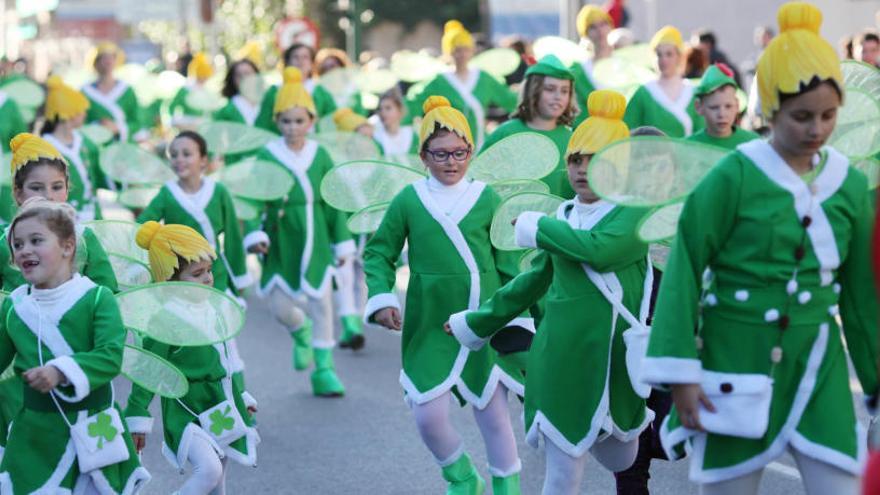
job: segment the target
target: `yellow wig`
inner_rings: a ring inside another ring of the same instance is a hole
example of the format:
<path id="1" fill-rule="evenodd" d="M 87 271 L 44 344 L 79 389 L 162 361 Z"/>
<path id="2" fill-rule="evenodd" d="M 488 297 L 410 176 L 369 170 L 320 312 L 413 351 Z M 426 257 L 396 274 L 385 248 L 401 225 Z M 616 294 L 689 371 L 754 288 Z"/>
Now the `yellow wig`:
<path id="1" fill-rule="evenodd" d="M 334 111 L 333 118 L 334 122 L 338 130 L 345 132 L 352 132 L 356 131 L 358 127 L 367 123 L 367 119 L 361 115 L 355 113 L 351 108 L 344 107 Z"/>
<path id="2" fill-rule="evenodd" d="M 44 114 L 48 121 L 61 120 L 67 120 L 83 113 L 89 108 L 90 104 L 89 100 L 78 90 L 65 84 L 60 76 L 54 75 L 46 80 L 47 92 Z"/>
<path id="3" fill-rule="evenodd" d="M 431 136 L 438 125 L 454 133 L 463 139 L 473 148 L 474 144 L 470 127 L 466 118 L 460 111 L 452 107 L 448 99 L 441 96 L 430 96 L 423 105 L 424 116 L 421 123 L 419 134 L 419 144 L 421 149 L 427 139 Z"/>
<path id="4" fill-rule="evenodd" d="M 453 24 L 452 26 L 445 30 L 441 40 L 441 45 L 442 53 L 446 55 L 451 55 L 455 49 L 460 47 L 473 48 L 475 45 L 472 35 L 459 23 L 457 25 Z M 454 21 L 450 21 L 446 23 L 448 25 Z"/>
<path id="5" fill-rule="evenodd" d="M 294 67 L 288 67 L 284 69 L 283 76 L 284 83 L 278 91 L 275 102 L 273 112 L 273 116 L 292 108 L 299 107 L 305 108 L 313 117 L 317 116 L 316 108 L 312 98 L 302 83 L 303 79 L 301 71 Z"/>
<path id="6" fill-rule="evenodd" d="M 770 118 L 780 108 L 779 93 L 793 94 L 798 93 L 803 85 L 808 84 L 815 78 L 834 81 L 842 92 L 844 86 L 839 60 L 833 47 L 818 34 L 822 21 L 822 12 L 813 5 L 802 2 L 789 2 L 780 7 L 777 16 L 780 34 L 772 40 L 761 56 L 757 66 L 757 80 L 763 115 Z"/>
<path id="7" fill-rule="evenodd" d="M 611 90 L 596 90 L 589 94 L 587 105 L 589 117 L 576 128 L 569 141 L 565 155 L 567 160 L 572 154 L 592 155 L 604 147 L 616 141 L 629 137 L 629 130 L 623 119 L 626 108 L 626 99 L 622 94 Z"/>
<path id="8" fill-rule="evenodd" d="M 13 177 L 19 169 L 28 163 L 44 159 L 59 159 L 66 164 L 66 161 L 58 150 L 52 145 L 43 139 L 35 135 L 28 133 L 20 133 L 13 138 L 10 142 L 10 148 L 12 152 L 11 171 Z"/>
<path id="9" fill-rule="evenodd" d="M 681 33 L 678 29 L 670 25 L 665 26 L 655 33 L 650 42 L 650 46 L 652 50 L 656 50 L 659 45 L 666 44 L 670 44 L 676 47 L 679 52 L 683 53 L 684 49 L 684 45 Z"/>
<path id="10" fill-rule="evenodd" d="M 148 251 L 150 267 L 153 274 L 154 281 L 159 282 L 168 281 L 180 267 L 179 259 L 181 258 L 187 262 L 216 260 L 216 253 L 205 238 L 195 230 L 188 226 L 176 224 L 163 225 L 153 221 L 147 221 L 138 231 L 135 238 L 137 245 Z"/>
<path id="11" fill-rule="evenodd" d="M 109 54 L 115 55 L 116 59 L 116 67 L 120 66 L 124 64 L 126 59 L 124 51 L 118 47 L 115 43 L 108 41 L 104 41 L 99 43 L 90 50 L 87 59 L 87 63 L 88 67 L 94 67 L 95 62 L 100 55 Z"/>
<path id="12" fill-rule="evenodd" d="M 576 24 L 577 30 L 581 38 L 587 38 L 590 27 L 594 24 L 601 22 L 606 22 L 613 27 L 613 21 L 609 14 L 603 9 L 595 5 L 591 5 L 587 4 L 579 12 L 576 18 Z"/>
<path id="13" fill-rule="evenodd" d="M 205 80 L 211 77 L 214 73 L 214 68 L 208 56 L 203 52 L 199 52 L 194 55 L 187 68 L 189 77 L 199 80 Z"/>

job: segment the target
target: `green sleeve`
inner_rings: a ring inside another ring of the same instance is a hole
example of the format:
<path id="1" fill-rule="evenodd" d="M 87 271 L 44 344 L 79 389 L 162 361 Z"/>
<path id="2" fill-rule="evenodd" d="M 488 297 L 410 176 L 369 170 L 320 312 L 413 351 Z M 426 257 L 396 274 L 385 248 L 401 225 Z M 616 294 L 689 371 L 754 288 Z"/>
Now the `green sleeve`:
<path id="1" fill-rule="evenodd" d="M 132 384 L 131 392 L 128 398 L 124 414 L 125 418 L 152 418 L 149 408 L 155 394 L 144 388 L 136 384 Z M 170 349 L 168 345 L 156 341 L 152 339 L 146 338 L 143 343 L 143 348 L 148 351 L 162 358 L 167 360 Z M 134 433 L 148 433 L 150 428 L 137 428 L 130 424 L 129 429 Z"/>
<path id="2" fill-rule="evenodd" d="M 692 133 L 699 132 L 705 128 L 705 119 L 695 111 L 695 99 L 696 98 L 692 99 L 687 108 L 687 114 L 691 117 L 692 121 Z"/>
<path id="3" fill-rule="evenodd" d="M 490 75 L 483 73 L 483 76 L 487 82 L 490 98 L 490 102 L 495 105 L 502 108 L 508 113 L 512 112 L 516 109 L 518 101 L 518 95 L 505 84 L 499 81 Z"/>
<path id="4" fill-rule="evenodd" d="M 375 297 L 394 294 L 396 281 L 396 264 L 408 235 L 408 228 L 405 211 L 406 205 L 406 196 L 410 190 L 410 185 L 395 197 L 376 232 L 367 243 L 364 254 L 364 269 L 368 291 L 368 295 L 371 300 Z M 383 309 L 379 307 L 374 310 Z"/>
<path id="5" fill-rule="evenodd" d="M 407 100 L 408 114 L 411 118 L 420 117 L 423 115 L 423 105 L 429 96 L 436 95 L 447 96 L 444 91 L 439 91 L 438 88 L 441 85 L 438 83 L 440 76 L 436 76 L 435 78 L 422 88 L 422 90 L 414 94 Z"/>
<path id="6" fill-rule="evenodd" d="M 109 185 L 108 180 L 100 166 L 100 151 L 97 145 L 86 137 L 83 137 L 83 145 L 85 152 L 89 169 L 88 172 L 92 181 L 94 189 L 100 188 L 109 189 Z"/>
<path id="7" fill-rule="evenodd" d="M 353 237 L 347 226 L 348 215 L 326 203 L 323 203 L 325 217 L 329 231 L 330 242 L 335 246 L 347 241 L 351 241 Z M 328 152 L 322 149 L 317 158 L 321 162 L 322 172 L 322 178 L 333 169 L 333 163 Z"/>
<path id="8" fill-rule="evenodd" d="M 16 351 L 15 345 L 9 335 L 6 325 L 7 318 L 11 309 L 11 301 L 7 299 L 0 306 L 0 373 L 6 370 L 13 361 Z"/>
<path id="9" fill-rule="evenodd" d="M 163 187 L 150 202 L 146 208 L 139 214 L 136 220 L 137 223 L 145 223 L 148 221 L 161 221 L 165 216 L 165 198 L 164 196 L 165 188 Z"/>
<path id="10" fill-rule="evenodd" d="M 628 103 L 625 112 L 623 120 L 631 130 L 643 125 L 645 120 L 644 113 L 644 106 L 645 98 L 649 98 L 647 94 L 647 90 L 643 86 L 638 88 Z M 581 107 L 586 113 L 586 103 L 585 101 Z"/>
<path id="11" fill-rule="evenodd" d="M 869 268 L 871 264 L 871 249 L 874 215 L 869 199 L 873 192 L 866 192 L 863 197 L 853 220 L 852 237 L 849 242 L 849 251 L 840 268 L 839 275 L 841 290 L 839 303 L 844 335 L 856 373 L 866 395 L 875 396 L 878 391 L 877 360 L 878 331 L 878 316 L 877 295 L 872 272 Z"/>
<path id="12" fill-rule="evenodd" d="M 125 115 L 126 124 L 129 126 L 129 139 L 132 140 L 135 134 L 136 134 L 141 130 L 140 119 L 140 106 L 136 96 L 131 88 L 129 87 L 122 96 L 119 101 L 119 105 L 122 109 Z"/>
<path id="13" fill-rule="evenodd" d="M 0 136 L 3 140 L 2 150 L 9 150 L 9 143 L 13 137 L 20 133 L 28 131 L 28 126 L 23 117 L 17 104 L 12 99 L 8 99 L 3 109 L 3 115 L 5 135 Z"/>
<path id="14" fill-rule="evenodd" d="M 279 133 L 275 123 L 273 114 L 275 101 L 278 89 L 276 86 L 271 86 L 266 92 L 261 103 L 259 112 L 255 122 L 255 127 L 264 129 L 272 132 Z"/>
<path id="15" fill-rule="evenodd" d="M 328 115 L 330 115 L 336 111 L 337 107 L 335 101 L 330 93 L 325 88 L 320 85 L 316 85 L 312 95 L 318 114 L 318 118 Z"/>
<path id="16" fill-rule="evenodd" d="M 106 252 L 98 239 L 90 228 L 85 228 L 84 235 L 87 252 L 86 265 L 84 269 L 84 274 L 90 278 L 94 283 L 109 289 L 114 293 L 118 292 L 118 287 L 116 278 Z"/>
<path id="17" fill-rule="evenodd" d="M 222 203 L 221 208 L 223 216 L 224 247 L 223 252 L 231 272 L 230 274 L 237 289 L 242 289 L 250 284 L 246 264 L 246 254 L 244 250 L 243 238 L 240 225 L 236 215 L 234 204 L 230 193 L 224 188 L 222 188 L 221 199 Z"/>
<path id="18" fill-rule="evenodd" d="M 645 213 L 645 209 L 617 207 L 622 209 L 607 226 L 588 230 L 574 229 L 565 221 L 543 216 L 539 221 L 536 239 L 538 248 L 543 249 L 575 262 L 586 263 L 600 273 L 615 271 L 631 264 L 646 256 L 648 246 L 637 238 L 636 225 Z"/>

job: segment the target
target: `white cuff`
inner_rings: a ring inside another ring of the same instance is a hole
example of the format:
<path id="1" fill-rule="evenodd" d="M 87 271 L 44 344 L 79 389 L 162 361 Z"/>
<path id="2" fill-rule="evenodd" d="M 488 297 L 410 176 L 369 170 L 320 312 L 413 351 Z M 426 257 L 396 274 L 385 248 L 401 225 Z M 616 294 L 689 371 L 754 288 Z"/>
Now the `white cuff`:
<path id="1" fill-rule="evenodd" d="M 537 239 L 538 223 L 541 218 L 545 216 L 542 212 L 523 212 L 518 217 L 515 226 L 515 241 L 518 246 L 524 248 L 537 248 Z"/>
<path id="2" fill-rule="evenodd" d="M 69 356 L 62 356 L 51 360 L 45 364 L 50 365 L 58 369 L 64 376 L 68 384 L 74 388 L 74 396 L 69 396 L 60 391 L 57 386 L 54 391 L 56 395 L 67 402 L 79 402 L 89 395 L 91 390 L 87 376 L 79 365 Z"/>
<path id="3" fill-rule="evenodd" d="M 353 256 L 357 251 L 357 246 L 354 240 L 350 239 L 334 245 L 333 246 L 334 255 L 336 259 L 341 259 Z"/>
<path id="4" fill-rule="evenodd" d="M 643 362 L 640 377 L 640 381 L 653 386 L 657 386 L 665 384 L 698 384 L 702 382 L 702 365 L 700 360 L 696 359 L 668 357 L 646 357 Z"/>
<path id="5" fill-rule="evenodd" d="M 257 400 L 248 392 L 244 391 L 241 395 L 243 401 L 247 409 L 251 407 L 256 408 L 258 404 Z"/>
<path id="6" fill-rule="evenodd" d="M 126 422 L 130 433 L 134 433 L 147 434 L 152 432 L 154 418 L 150 417 L 126 417 Z"/>
<path id="7" fill-rule="evenodd" d="M 488 339 L 481 338 L 470 328 L 466 320 L 466 316 L 470 311 L 462 311 L 449 316 L 449 322 L 453 335 L 458 341 L 461 344 L 469 349 L 476 351 L 482 348 Z"/>
<path id="8" fill-rule="evenodd" d="M 148 139 L 152 136 L 150 130 L 146 129 L 141 129 L 131 137 L 135 141 L 143 141 Z"/>
<path id="9" fill-rule="evenodd" d="M 255 245 L 261 243 L 265 243 L 268 245 L 270 242 L 268 235 L 263 231 L 255 231 L 250 233 L 245 236 L 243 241 L 245 249 L 246 250 Z"/>
<path id="10" fill-rule="evenodd" d="M 254 281 L 249 272 L 243 275 L 239 276 L 231 276 L 234 285 L 236 289 L 243 289 L 252 285 Z"/>
<path id="11" fill-rule="evenodd" d="M 367 301 L 364 312 L 364 323 L 372 323 L 372 318 L 376 312 L 388 307 L 393 307 L 399 310 L 400 308 L 400 304 L 397 296 L 391 293 L 384 293 L 382 294 L 378 294 L 372 297 Z"/>

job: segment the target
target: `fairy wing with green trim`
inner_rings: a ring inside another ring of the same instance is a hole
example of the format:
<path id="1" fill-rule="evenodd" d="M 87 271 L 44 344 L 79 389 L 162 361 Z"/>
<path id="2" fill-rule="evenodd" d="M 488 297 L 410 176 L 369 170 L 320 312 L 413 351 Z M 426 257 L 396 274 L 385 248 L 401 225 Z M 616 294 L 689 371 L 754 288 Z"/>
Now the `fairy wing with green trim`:
<path id="1" fill-rule="evenodd" d="M 835 128 L 828 140 L 828 144 L 850 158 L 860 158 L 872 156 L 880 152 L 880 101 L 861 89 L 847 87 L 843 105 L 839 108 Z"/>
<path id="2" fill-rule="evenodd" d="M 690 193 L 699 182 L 729 151 L 721 148 L 697 142 L 650 136 L 644 136 L 618 141 L 597 152 L 590 161 L 588 175 L 591 189 L 604 199 L 613 203 L 629 206 L 658 206 L 678 201 Z"/>
<path id="3" fill-rule="evenodd" d="M 522 180 L 511 180 L 496 182 L 491 185 L 492 188 L 502 199 L 506 199 L 514 195 L 524 193 L 535 193 L 550 194 L 550 187 L 544 182 L 537 180 L 530 180 L 524 179 Z"/>
<path id="4" fill-rule="evenodd" d="M 491 184 L 503 181 L 516 180 L 537 180 L 549 175 L 556 167 L 559 161 L 559 151 L 555 143 L 548 137 L 533 132 L 525 132 L 508 136 L 482 151 L 471 163 L 468 170 L 468 175 L 473 178 Z"/>
<path id="5" fill-rule="evenodd" d="M 875 158 L 866 158 L 853 163 L 852 166 L 865 174 L 868 179 L 868 184 L 869 190 L 876 189 L 880 183 L 880 161 Z"/>
<path id="6" fill-rule="evenodd" d="M 107 256 L 120 290 L 126 290 L 146 285 L 153 282 L 152 274 L 149 267 L 148 263 L 132 258 L 126 256 L 108 252 Z"/>
<path id="7" fill-rule="evenodd" d="M 186 105 L 195 110 L 200 112 L 204 115 L 209 115 L 219 110 L 224 107 L 226 103 L 225 99 L 218 94 L 202 87 L 192 87 L 186 95 L 185 99 Z"/>
<path id="8" fill-rule="evenodd" d="M 880 100 L 880 70 L 873 66 L 856 60 L 845 60 L 841 62 L 841 69 L 844 80 L 844 85 L 847 90 L 851 89 L 857 89 L 868 94 L 872 98 Z"/>
<path id="9" fill-rule="evenodd" d="M 338 106 L 346 106 L 351 97 L 358 91 L 356 80 L 359 70 L 353 67 L 345 67 L 343 68 L 335 68 L 323 74 L 318 81 L 321 86 L 330 93 Z"/>
<path id="10" fill-rule="evenodd" d="M 175 178 L 173 171 L 163 160 L 156 155 L 146 151 L 135 144 L 127 143 L 114 143 L 101 150 L 99 164 L 103 172 L 111 179 L 128 185 L 159 184 Z"/>
<path id="11" fill-rule="evenodd" d="M 547 55 L 554 54 L 567 66 L 577 62 L 579 63 L 585 61 L 588 57 L 587 50 L 576 43 L 568 39 L 556 36 L 546 36 L 538 38 L 533 44 L 532 50 L 536 59 L 540 59 Z"/>
<path id="12" fill-rule="evenodd" d="M 245 221 L 256 219 L 260 215 L 260 211 L 258 207 L 246 199 L 240 198 L 233 196 L 233 204 L 238 220 Z"/>
<path id="13" fill-rule="evenodd" d="M 507 251 L 520 250 L 515 241 L 515 228 L 512 222 L 523 212 L 539 212 L 553 216 L 564 200 L 560 197 L 548 194 L 534 193 L 523 193 L 512 196 L 501 203 L 497 208 L 490 227 L 490 238 L 493 245 L 496 249 Z"/>
<path id="14" fill-rule="evenodd" d="M 325 202 L 337 209 L 348 212 L 355 212 L 377 204 L 390 202 L 396 194 L 409 184 L 425 177 L 425 175 L 409 167 L 378 161 L 355 161 L 343 164 L 333 168 L 324 177 L 321 184 L 321 194 Z"/>
<path id="15" fill-rule="evenodd" d="M 249 158 L 224 167 L 210 176 L 221 183 L 234 195 L 246 199 L 261 201 L 271 201 L 282 198 L 289 193 L 294 184 L 294 180 L 289 171 L 274 163 L 253 158 Z"/>
<path id="16" fill-rule="evenodd" d="M 103 145 L 111 141 L 114 137 L 112 131 L 111 131 L 102 125 L 95 123 L 83 125 L 79 130 L 80 133 L 97 145 Z"/>
<path id="17" fill-rule="evenodd" d="M 119 193 L 117 201 L 126 207 L 135 210 L 146 208 L 152 200 L 158 193 L 160 189 L 159 187 L 131 187 Z"/>
<path id="18" fill-rule="evenodd" d="M 409 83 L 413 83 L 427 81 L 432 79 L 446 69 L 446 65 L 441 61 L 436 58 L 421 52 L 416 52 L 409 50 L 401 50 L 392 55 L 390 63 L 390 69 L 400 80 Z"/>
<path id="19" fill-rule="evenodd" d="M 352 214 L 347 221 L 347 225 L 351 233 L 356 235 L 369 234 L 375 232 L 378 228 L 391 202 L 386 203 L 380 203 L 366 207 Z"/>
<path id="20" fill-rule="evenodd" d="M 128 257 L 143 263 L 148 263 L 148 252 L 138 246 L 135 240 L 135 236 L 141 225 L 134 222 L 119 220 L 96 220 L 92 221 L 84 222 L 84 225 L 91 229 L 100 242 L 106 252 Z"/>
<path id="21" fill-rule="evenodd" d="M 240 332 L 244 323 L 244 311 L 237 301 L 225 293 L 205 285 L 181 282 L 168 282 L 139 287 L 122 292 L 116 296 L 125 326 L 144 336 L 169 345 L 180 346 L 211 345 L 229 340 Z"/>
<path id="22" fill-rule="evenodd" d="M 647 82 L 656 78 L 656 73 L 650 69 L 636 63 L 629 59 L 624 57 L 614 56 L 597 61 L 593 67 L 592 77 L 600 87 L 617 90 L 629 98 L 634 94 L 638 87 Z"/>
<path id="23" fill-rule="evenodd" d="M 678 222 L 684 205 L 683 201 L 665 205 L 655 209 L 642 219 L 637 227 L 637 235 L 643 242 L 648 243 L 658 242 L 670 239 L 676 234 Z"/>
<path id="24" fill-rule="evenodd" d="M 371 138 L 355 132 L 348 132 L 337 131 L 333 132 L 322 132 L 310 137 L 326 148 L 329 153 L 333 162 L 337 165 L 351 161 L 358 160 L 374 160 L 380 158 L 380 152 L 378 146 Z"/>
<path id="25" fill-rule="evenodd" d="M 210 154 L 218 155 L 237 154 L 259 149 L 271 141 L 279 137 L 274 133 L 258 128 L 239 123 L 215 121 L 203 124 L 199 128 L 199 133 L 205 138 Z"/>
<path id="26" fill-rule="evenodd" d="M 521 56 L 515 51 L 508 48 L 495 48 L 486 50 L 473 57 L 469 64 L 472 67 L 478 68 L 495 77 L 502 80 L 517 69 L 521 62 Z"/>
<path id="27" fill-rule="evenodd" d="M 19 77 L 14 80 L 7 83 L 2 86 L 2 90 L 22 109 L 35 109 L 41 106 L 45 102 L 46 92 L 41 86 L 29 78 L 23 77 Z"/>
<path id="28" fill-rule="evenodd" d="M 392 71 L 388 69 L 383 69 L 365 70 L 361 69 L 357 74 L 355 78 L 356 85 L 361 92 L 376 94 L 382 94 L 398 84 L 399 80 L 398 76 Z"/>
<path id="29" fill-rule="evenodd" d="M 121 373 L 134 383 L 153 393 L 165 398 L 176 399 L 184 396 L 188 393 L 189 387 L 186 377 L 178 368 L 166 360 L 142 348 L 126 344 L 123 349 L 123 355 L 121 369 Z"/>

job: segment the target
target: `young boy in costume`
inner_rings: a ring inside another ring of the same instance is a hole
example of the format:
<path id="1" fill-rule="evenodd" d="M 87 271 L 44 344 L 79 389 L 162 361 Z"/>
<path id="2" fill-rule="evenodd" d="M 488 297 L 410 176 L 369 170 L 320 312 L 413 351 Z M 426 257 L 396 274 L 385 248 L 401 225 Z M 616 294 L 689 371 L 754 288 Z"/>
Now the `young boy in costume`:
<path id="1" fill-rule="evenodd" d="M 706 127 L 688 137 L 687 139 L 704 143 L 732 150 L 740 144 L 761 137 L 755 133 L 743 129 L 737 125 L 739 113 L 739 102 L 736 95 L 738 87 L 733 77 L 733 73 L 725 64 L 713 64 L 707 69 L 694 93 L 695 97 L 694 104 L 696 113 L 703 117 Z"/>

